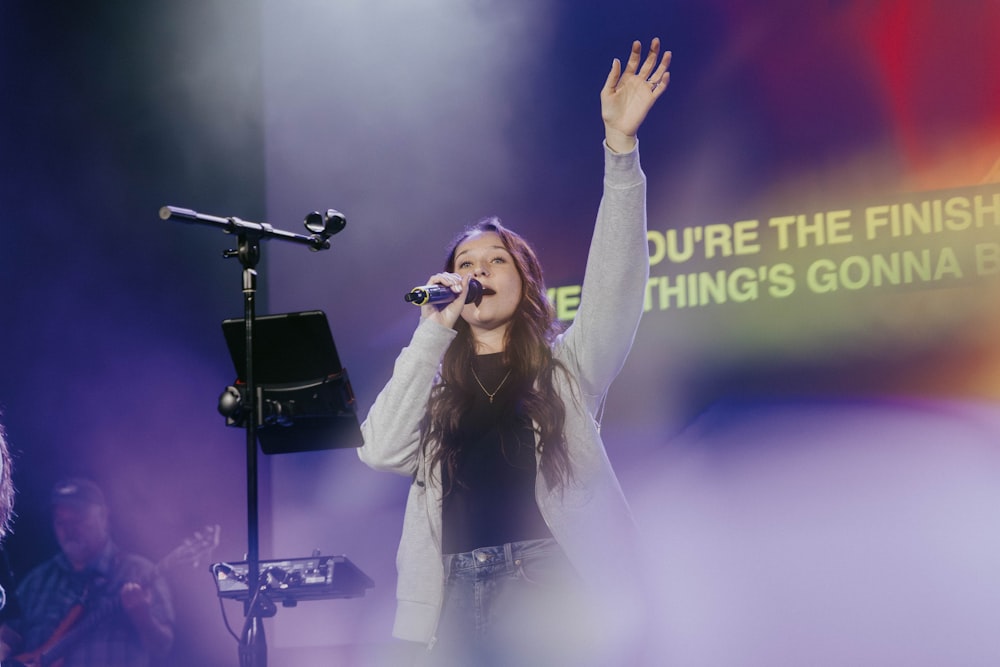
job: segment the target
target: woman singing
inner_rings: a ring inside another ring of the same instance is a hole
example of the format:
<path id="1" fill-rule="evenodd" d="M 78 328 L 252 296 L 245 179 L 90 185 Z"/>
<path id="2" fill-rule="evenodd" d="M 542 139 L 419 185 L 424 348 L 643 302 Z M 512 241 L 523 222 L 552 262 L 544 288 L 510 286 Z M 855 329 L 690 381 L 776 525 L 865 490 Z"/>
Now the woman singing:
<path id="1" fill-rule="evenodd" d="M 412 477 L 397 558 L 398 578 L 394 636 L 432 649 L 422 658 L 436 665 L 629 664 L 602 652 L 642 620 L 626 602 L 635 591 L 634 524 L 600 437 L 597 420 L 606 392 L 626 360 L 642 312 L 649 269 L 645 206 L 645 178 L 639 164 L 636 133 L 669 81 L 670 52 L 660 56 L 660 41 L 654 38 L 644 60 L 637 40 L 624 69 L 615 58 L 600 97 L 605 130 L 604 191 L 590 248 L 579 310 L 572 324 L 560 334 L 545 292 L 541 267 L 526 240 L 491 217 L 466 230 L 452 245 L 443 272 L 432 275 L 428 282 L 452 288 L 457 298 L 446 305 L 422 305 L 421 321 L 364 422 L 360 456 L 367 465 Z M 482 299 L 464 303 L 473 277 L 483 286 Z"/>

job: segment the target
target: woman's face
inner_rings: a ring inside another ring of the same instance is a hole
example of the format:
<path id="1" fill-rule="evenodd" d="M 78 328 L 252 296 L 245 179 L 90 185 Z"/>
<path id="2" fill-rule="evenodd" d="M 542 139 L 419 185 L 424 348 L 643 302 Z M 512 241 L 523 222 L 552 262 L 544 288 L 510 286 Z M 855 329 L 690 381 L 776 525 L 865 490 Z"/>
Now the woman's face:
<path id="1" fill-rule="evenodd" d="M 483 298 L 479 304 L 473 303 L 466 304 L 460 316 L 475 330 L 492 330 L 508 325 L 521 300 L 523 283 L 513 258 L 496 232 L 487 231 L 474 233 L 459 244 L 455 251 L 453 272 L 463 276 L 470 274 L 483 285 Z"/>

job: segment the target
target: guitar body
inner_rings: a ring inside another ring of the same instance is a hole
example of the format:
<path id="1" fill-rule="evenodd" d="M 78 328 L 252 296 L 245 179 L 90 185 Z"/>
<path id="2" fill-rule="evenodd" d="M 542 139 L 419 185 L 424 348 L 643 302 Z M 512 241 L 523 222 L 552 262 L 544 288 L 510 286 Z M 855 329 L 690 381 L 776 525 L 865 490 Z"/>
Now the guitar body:
<path id="1" fill-rule="evenodd" d="M 30 652 L 21 654 L 8 661 L 4 661 L 0 667 L 60 667 L 64 661 L 60 658 L 50 662 L 43 662 L 42 656 L 60 641 L 76 624 L 83 615 L 84 607 L 81 603 L 72 607 L 43 645 Z"/>

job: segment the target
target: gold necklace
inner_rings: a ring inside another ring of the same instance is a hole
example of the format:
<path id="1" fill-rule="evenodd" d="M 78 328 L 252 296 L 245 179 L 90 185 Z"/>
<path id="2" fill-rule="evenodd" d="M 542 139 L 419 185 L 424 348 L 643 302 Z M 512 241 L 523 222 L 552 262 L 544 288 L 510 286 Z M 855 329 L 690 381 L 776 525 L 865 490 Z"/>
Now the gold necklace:
<path id="1" fill-rule="evenodd" d="M 505 383 L 509 377 L 512 369 L 508 369 L 507 373 L 493 392 L 487 391 L 475 371 L 474 367 L 470 367 L 475 380 L 482 390 L 488 397 L 491 404 L 493 403 L 494 397 L 499 391 Z"/>

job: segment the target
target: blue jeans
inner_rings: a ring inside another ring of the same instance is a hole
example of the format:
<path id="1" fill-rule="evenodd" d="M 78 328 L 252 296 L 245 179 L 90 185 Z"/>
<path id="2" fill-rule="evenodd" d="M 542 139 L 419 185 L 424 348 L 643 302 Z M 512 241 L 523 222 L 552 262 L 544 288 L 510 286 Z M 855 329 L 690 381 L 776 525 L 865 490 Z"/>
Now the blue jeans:
<path id="1" fill-rule="evenodd" d="M 559 545 L 553 539 L 536 539 L 477 549 L 472 552 L 444 555 L 445 595 L 432 661 L 434 667 L 526 667 L 530 665 L 545 665 L 580 664 L 575 654 L 579 652 L 583 617 L 579 613 L 583 608 L 580 581 Z"/>

